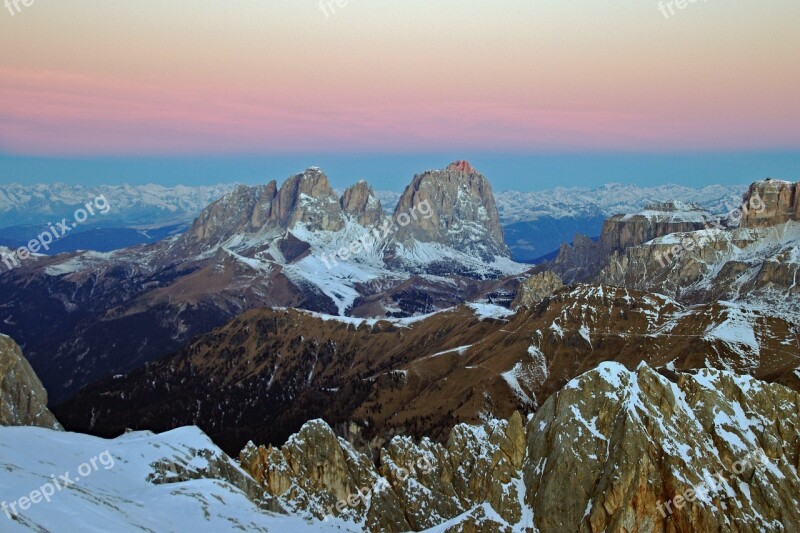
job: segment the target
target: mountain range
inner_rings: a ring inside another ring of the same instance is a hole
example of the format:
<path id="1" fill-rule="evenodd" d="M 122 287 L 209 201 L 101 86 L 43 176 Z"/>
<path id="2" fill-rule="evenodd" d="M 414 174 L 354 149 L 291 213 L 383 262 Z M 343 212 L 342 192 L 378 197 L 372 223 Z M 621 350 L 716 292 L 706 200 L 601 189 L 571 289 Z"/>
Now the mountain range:
<path id="1" fill-rule="evenodd" d="M 709 187 L 702 205 L 681 198 L 655 199 L 604 218 L 596 235 L 575 235 L 551 258 L 534 266 L 514 262 L 490 181 L 464 160 L 414 176 L 390 212 L 365 181 L 335 192 L 322 169 L 312 167 L 279 185 L 237 186 L 202 209 L 187 229 L 157 242 L 105 252 L 35 255 L 0 278 L 0 425 L 0 432 L 27 448 L 0 448 L 0 463 L 10 474 L 0 496 L 12 502 L 50 467 L 67 468 L 107 449 L 121 466 L 87 475 L 80 490 L 68 492 L 70 505 L 121 531 L 150 528 L 129 495 L 139 493 L 168 528 L 412 531 L 792 531 L 800 525 L 797 507 L 800 429 L 800 184 L 768 179 L 755 182 L 727 201 Z M 21 529 L 76 523 L 60 506 L 41 504 L 10 523 Z M 561 204 L 546 216 L 582 217 Z M 630 200 L 619 193 L 615 210 Z"/>
<path id="2" fill-rule="evenodd" d="M 106 252 L 137 244 L 152 243 L 184 230 L 207 205 L 234 189 L 237 185 L 191 186 L 164 187 L 159 185 L 89 187 L 63 184 L 27 186 L 13 184 L 0 186 L 0 245 L 15 247 L 24 245 L 55 217 L 69 216 L 87 200 L 103 194 L 114 208 L 108 215 L 80 226 L 64 240 L 54 243 L 53 253 L 87 250 Z M 664 202 L 679 198 L 689 203 L 695 203 L 716 214 L 726 213 L 734 207 L 746 186 L 713 185 L 698 189 L 675 185 L 667 185 L 649 188 L 615 183 L 593 189 L 566 187 L 534 192 L 506 191 L 495 193 L 496 206 L 504 229 L 505 241 L 516 261 L 533 261 L 557 250 L 562 242 L 569 242 L 576 233 L 598 237 L 604 219 L 615 214 L 635 212 L 654 202 Z M 392 213 L 400 200 L 403 192 L 375 191 L 374 195 L 387 213 Z M 342 196 L 345 190 L 335 190 L 335 195 Z"/>

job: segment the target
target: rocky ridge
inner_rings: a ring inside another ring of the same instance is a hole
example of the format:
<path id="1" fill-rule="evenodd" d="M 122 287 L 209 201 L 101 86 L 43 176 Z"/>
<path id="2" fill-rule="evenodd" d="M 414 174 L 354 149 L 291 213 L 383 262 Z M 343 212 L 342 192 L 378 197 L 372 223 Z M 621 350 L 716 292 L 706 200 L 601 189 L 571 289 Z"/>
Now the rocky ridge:
<path id="1" fill-rule="evenodd" d="M 505 421 L 491 420 L 477 426 L 456 425 L 446 443 L 396 437 L 382 449 L 376 466 L 320 421 L 309 422 L 281 448 L 246 446 L 240 457 L 243 465 L 283 509 L 321 519 L 335 517 L 372 531 L 422 531 L 438 525 L 437 531 L 647 531 L 752 530 L 791 531 L 800 526 L 798 467 L 800 463 L 800 396 L 791 390 L 727 372 L 706 369 L 693 373 L 659 374 L 643 363 L 634 372 L 617 363 L 606 363 L 569 382 L 524 423 L 518 412 Z"/>
<path id="2" fill-rule="evenodd" d="M 613 253 L 622 253 L 629 248 L 637 246 L 656 238 L 681 232 L 700 230 L 711 226 L 719 220 L 697 205 L 674 201 L 648 204 L 643 210 L 635 213 L 615 215 L 605 220 L 599 242 L 582 235 L 576 235 L 571 246 L 567 244 L 562 245 L 556 258 L 544 266 L 558 274 L 567 283 L 591 281 L 606 264 Z"/>
<path id="3" fill-rule="evenodd" d="M 652 367 L 732 369 L 800 390 L 797 329 L 792 324 L 764 312 L 726 302 L 687 307 L 666 296 L 607 286 L 563 287 L 540 302 L 511 310 L 483 304 L 462 306 L 421 319 L 369 320 L 339 319 L 291 310 L 256 310 L 243 315 L 172 355 L 117 379 L 110 379 L 86 390 L 55 411 L 68 428 L 112 437 L 127 427 L 165 430 L 195 422 L 228 452 L 235 453 L 251 438 L 263 443 L 281 443 L 310 419 L 323 418 L 366 448 L 375 449 L 394 434 L 441 439 L 459 422 L 477 422 L 488 416 L 505 418 L 515 411 L 533 412 L 570 379 L 608 360 L 634 367 L 643 361 Z"/>

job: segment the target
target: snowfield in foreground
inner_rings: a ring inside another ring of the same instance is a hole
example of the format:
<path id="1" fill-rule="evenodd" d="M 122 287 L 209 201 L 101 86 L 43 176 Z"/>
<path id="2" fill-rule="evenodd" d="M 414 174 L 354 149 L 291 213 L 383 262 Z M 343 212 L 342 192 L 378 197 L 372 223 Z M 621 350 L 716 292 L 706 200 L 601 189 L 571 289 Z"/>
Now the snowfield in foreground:
<path id="1" fill-rule="evenodd" d="M 16 503 L 17 516 L 10 518 L 11 512 L 0 511 L 0 531 L 102 532 L 153 531 L 163 532 L 212 531 L 272 531 L 276 532 L 347 531 L 347 527 L 333 519 L 325 524 L 271 513 L 261 510 L 237 487 L 212 473 L 220 469 L 230 471 L 255 484 L 246 474 L 196 427 L 182 428 L 159 435 L 146 432 L 129 433 L 114 440 L 107 440 L 79 434 L 27 427 L 0 427 L 0 504 Z M 54 479 L 64 481 L 59 477 L 67 473 L 73 479 L 80 477 L 79 481 L 50 496 L 50 503 L 42 499 L 21 512 L 18 502 Z M 107 450 L 113 458 L 113 466 L 107 469 L 102 463 L 83 478 L 79 476 L 78 468 Z M 159 473 L 158 463 L 175 464 L 177 472 Z M 198 479 L 209 471 L 220 479 Z"/>

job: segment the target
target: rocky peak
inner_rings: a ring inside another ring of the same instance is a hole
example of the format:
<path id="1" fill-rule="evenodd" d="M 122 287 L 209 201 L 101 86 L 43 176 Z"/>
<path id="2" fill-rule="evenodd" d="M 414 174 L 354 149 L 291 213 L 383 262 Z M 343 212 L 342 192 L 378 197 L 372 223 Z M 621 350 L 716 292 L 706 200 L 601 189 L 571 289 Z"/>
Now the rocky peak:
<path id="1" fill-rule="evenodd" d="M 742 218 L 741 227 L 747 228 L 772 226 L 784 223 L 790 220 L 800 220 L 800 183 L 793 183 L 780 180 L 768 179 L 752 183 L 743 199 Z"/>
<path id="2" fill-rule="evenodd" d="M 345 227 L 339 200 L 332 188 L 326 175 L 317 167 L 311 167 L 303 173 L 295 175 L 287 179 L 281 187 L 273 207 L 273 216 L 281 227 L 291 228 L 298 223 L 305 224 L 311 231 L 336 231 Z"/>
<path id="3" fill-rule="evenodd" d="M 362 180 L 354 185 L 346 189 L 340 200 L 340 206 L 345 213 L 356 218 L 357 222 L 363 226 L 368 227 L 376 226 L 383 216 L 383 210 L 380 201 L 376 196 L 371 186 L 366 181 Z"/>
<path id="4" fill-rule="evenodd" d="M 260 220 L 264 211 L 263 204 L 270 206 L 275 194 L 275 183 L 273 182 L 265 186 L 252 187 L 240 185 L 220 199 L 212 203 L 202 211 L 186 234 L 184 238 L 194 241 L 212 245 L 224 240 L 237 233 L 250 230 L 253 223 Z"/>
<path id="5" fill-rule="evenodd" d="M 47 408 L 48 395 L 42 384 L 23 355 L 20 348 L 10 337 L 0 334 L 0 425 L 9 426 L 34 426 L 62 430 L 61 426 L 54 416 Z"/>
<path id="6" fill-rule="evenodd" d="M 450 164 L 447 168 L 447 170 L 454 171 L 462 173 L 471 174 L 477 174 L 477 171 L 472 167 L 468 161 L 460 160 Z"/>
<path id="7" fill-rule="evenodd" d="M 563 243 L 556 258 L 552 262 L 552 270 L 557 273 L 564 282 L 569 283 L 591 279 L 606 263 L 608 253 L 601 243 L 581 234 L 576 234 L 571 245 Z"/>
<path id="8" fill-rule="evenodd" d="M 274 180 L 266 185 L 252 187 L 241 185 L 204 209 L 181 241 L 190 248 L 214 246 L 234 236 L 274 228 L 290 229 L 297 223 L 304 223 L 312 230 L 336 231 L 344 226 L 342 211 L 337 198 L 325 174 L 319 168 L 313 167 L 304 172 L 288 178 L 279 190 Z"/>
<path id="9" fill-rule="evenodd" d="M 262 188 L 252 212 L 250 223 L 251 230 L 258 230 L 269 222 L 272 216 L 273 208 L 273 202 L 277 195 L 278 191 L 276 181 L 273 180 L 266 185 L 266 187 Z"/>
<path id="10" fill-rule="evenodd" d="M 432 170 L 416 175 L 401 197 L 394 214 L 395 220 L 406 215 L 412 215 L 412 221 L 407 225 L 399 228 L 396 237 L 398 242 L 404 245 L 412 245 L 414 241 L 425 243 L 438 243 L 488 259 L 498 256 L 510 257 L 510 252 L 505 244 L 496 204 L 489 181 L 464 161 L 459 161 L 442 170 Z M 427 215 L 414 217 L 418 212 Z"/>

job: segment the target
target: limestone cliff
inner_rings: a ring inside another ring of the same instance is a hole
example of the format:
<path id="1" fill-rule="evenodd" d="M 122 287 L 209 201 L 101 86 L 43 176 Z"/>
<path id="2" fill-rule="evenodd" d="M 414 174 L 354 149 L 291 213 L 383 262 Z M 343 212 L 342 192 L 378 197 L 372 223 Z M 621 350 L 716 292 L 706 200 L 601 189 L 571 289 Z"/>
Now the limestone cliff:
<path id="1" fill-rule="evenodd" d="M 799 184 L 768 180 L 754 183 L 742 201 L 740 227 L 726 228 L 721 227 L 672 233 L 612 254 L 603 269 L 594 279 L 598 282 L 667 294 L 687 303 L 700 303 L 718 300 L 743 300 L 763 307 L 766 303 L 773 312 L 796 321 L 800 315 L 800 287 L 796 282 L 800 273 L 800 226 L 798 222 L 796 197 Z M 738 214 L 730 220 L 734 223 L 740 218 Z"/>
<path id="2" fill-rule="evenodd" d="M 748 206 L 742 217 L 741 226 L 746 228 L 772 226 L 792 220 L 796 221 L 800 220 L 800 183 L 794 183 L 778 180 L 767 179 L 751 184 L 744 198 L 744 204 Z"/>
<path id="3" fill-rule="evenodd" d="M 601 237 L 602 246 L 609 250 L 623 250 L 629 247 L 637 245 L 667 234 L 683 231 L 692 231 L 702 229 L 714 220 L 712 215 L 696 205 L 674 201 L 665 203 L 655 203 L 647 205 L 643 211 L 632 214 L 616 215 L 605 221 Z"/>
<path id="4" fill-rule="evenodd" d="M 311 167 L 303 173 L 291 177 L 281 186 L 273 206 L 273 217 L 279 226 L 291 229 L 297 223 L 305 224 L 311 231 L 337 231 L 345 226 L 339 201 L 332 188 L 326 175 L 317 167 Z"/>
<path id="5" fill-rule="evenodd" d="M 11 426 L 36 426 L 61 430 L 61 426 L 47 407 L 47 393 L 31 367 L 23 355 L 18 345 L 10 338 L 0 333 L 0 425 Z"/>

